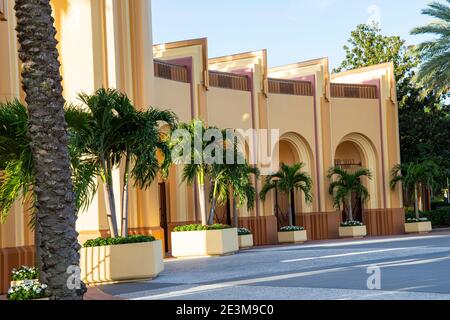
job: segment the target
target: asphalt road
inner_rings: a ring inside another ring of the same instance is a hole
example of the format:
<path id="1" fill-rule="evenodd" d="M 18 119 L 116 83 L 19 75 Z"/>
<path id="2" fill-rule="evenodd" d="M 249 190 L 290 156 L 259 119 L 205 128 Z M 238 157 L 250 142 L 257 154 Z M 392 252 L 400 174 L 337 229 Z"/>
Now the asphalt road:
<path id="1" fill-rule="evenodd" d="M 278 300 L 295 300 L 330 299 L 337 300 L 362 299 L 366 300 L 399 299 L 429 299 L 450 300 L 450 232 L 438 232 L 428 235 L 406 236 L 345 241 L 339 240 L 335 241 L 308 243 L 302 245 L 280 246 L 246 250 L 230 256 L 190 259 L 170 259 L 165 261 L 165 271 L 152 281 L 107 285 L 100 288 L 104 292 L 130 299 L 213 300 Z"/>

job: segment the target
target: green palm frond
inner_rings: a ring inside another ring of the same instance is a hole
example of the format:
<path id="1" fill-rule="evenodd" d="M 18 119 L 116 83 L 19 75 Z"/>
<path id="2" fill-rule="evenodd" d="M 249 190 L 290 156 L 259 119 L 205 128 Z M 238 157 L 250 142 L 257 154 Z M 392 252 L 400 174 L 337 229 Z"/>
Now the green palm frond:
<path id="1" fill-rule="evenodd" d="M 351 194 L 355 194 L 359 196 L 362 201 L 366 201 L 370 197 L 369 193 L 367 189 L 363 184 L 361 180 L 364 177 L 368 179 L 372 179 L 372 174 L 370 170 L 363 168 L 356 171 L 352 173 L 338 166 L 330 168 L 328 174 L 328 178 L 332 180 L 329 186 L 329 194 L 333 196 L 334 204 L 335 208 L 340 208 L 342 204 L 344 204 L 346 200 Z"/>
<path id="2" fill-rule="evenodd" d="M 281 163 L 279 171 L 266 177 L 265 182 L 262 189 L 260 193 L 260 199 L 265 200 L 267 193 L 271 190 L 275 188 L 287 194 L 294 190 L 300 190 L 304 193 L 305 199 L 308 203 L 312 201 L 312 196 L 311 192 L 312 186 L 312 180 L 308 174 L 302 171 L 304 164 L 302 163 L 296 163 L 290 166 L 284 163 Z"/>
<path id="3" fill-rule="evenodd" d="M 418 45 L 417 49 L 421 54 L 423 62 L 420 67 L 417 77 L 421 84 L 425 87 L 424 94 L 434 91 L 438 94 L 445 94 L 449 92 L 450 88 L 450 1 L 446 0 L 445 3 L 435 1 L 428 5 L 428 8 L 422 10 L 422 13 L 437 19 L 424 26 L 419 26 L 410 32 L 415 35 L 428 34 L 436 35 L 434 40 L 424 42 Z"/>

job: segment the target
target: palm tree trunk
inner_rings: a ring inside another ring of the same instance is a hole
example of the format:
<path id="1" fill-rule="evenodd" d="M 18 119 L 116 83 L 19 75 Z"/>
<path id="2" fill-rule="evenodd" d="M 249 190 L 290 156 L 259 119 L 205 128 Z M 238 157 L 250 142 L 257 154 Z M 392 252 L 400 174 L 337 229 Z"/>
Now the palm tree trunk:
<path id="1" fill-rule="evenodd" d="M 217 202 L 216 197 L 213 197 L 211 204 L 211 206 L 208 221 L 208 225 L 212 225 L 214 222 L 215 212 L 216 204 Z"/>
<path id="2" fill-rule="evenodd" d="M 348 209 L 347 207 L 348 211 L 348 221 L 353 221 L 353 217 L 352 204 L 352 195 L 350 194 L 348 201 Z"/>
<path id="3" fill-rule="evenodd" d="M 112 182 L 112 171 L 110 161 L 111 160 L 107 159 L 103 161 L 104 166 L 105 178 L 103 183 L 104 197 L 106 206 L 107 218 L 110 231 L 110 236 L 114 238 L 118 236 L 118 229 L 117 224 L 115 203 L 115 199 Z"/>
<path id="4" fill-rule="evenodd" d="M 42 231 L 39 224 L 37 214 L 35 217 L 34 233 L 35 247 L 35 264 L 39 271 L 43 269 L 43 265 L 41 257 L 42 257 L 41 249 L 40 248 L 37 244 L 41 243 L 41 239 Z M 47 283 L 46 279 L 45 278 L 45 273 L 41 272 L 39 274 L 39 279 L 40 283 Z"/>
<path id="5" fill-rule="evenodd" d="M 129 201 L 129 186 L 130 164 L 131 158 L 129 154 L 130 153 L 127 153 L 124 172 L 124 184 L 122 194 L 122 199 L 121 222 L 121 233 L 122 237 L 126 237 L 128 235 L 129 215 L 128 203 Z"/>
<path id="6" fill-rule="evenodd" d="M 20 45 L 19 56 L 22 62 L 22 82 L 28 106 L 29 120 L 28 134 L 31 140 L 31 146 L 35 171 L 35 179 L 34 190 L 36 198 L 37 219 L 38 223 L 36 242 L 37 250 L 40 255 L 41 267 L 40 271 L 48 286 L 49 299 L 82 300 L 85 289 L 83 284 L 78 288 L 71 288 L 67 285 L 70 275 L 66 272 L 70 266 L 78 266 L 80 257 L 78 252 L 80 248 L 77 238 L 76 225 L 76 207 L 71 176 L 71 170 L 68 143 L 67 126 L 64 114 L 64 99 L 62 95 L 61 77 L 59 72 L 60 66 L 58 59 L 57 43 L 55 39 L 56 31 L 53 25 L 52 11 L 49 0 L 18 0 L 14 3 L 17 20 L 17 31 L 18 41 Z"/>
<path id="7" fill-rule="evenodd" d="M 417 184 L 414 184 L 414 192 L 415 208 L 415 214 L 417 219 L 421 218 L 420 217 L 419 212 L 418 193 L 418 188 Z"/>
<path id="8" fill-rule="evenodd" d="M 238 211 L 237 206 L 236 199 L 237 198 L 233 197 L 233 213 L 234 227 L 238 228 L 239 226 L 239 222 Z"/>
<path id="9" fill-rule="evenodd" d="M 288 199 L 288 218 L 289 226 L 292 226 L 293 224 L 293 219 L 292 204 L 292 196 L 291 192 L 289 192 Z"/>
<path id="10" fill-rule="evenodd" d="M 198 187 L 199 207 L 201 216 L 201 221 L 202 225 L 207 225 L 206 206 L 205 186 L 204 185 L 204 174 L 201 170 L 198 175 L 197 177 L 198 181 L 197 185 Z"/>

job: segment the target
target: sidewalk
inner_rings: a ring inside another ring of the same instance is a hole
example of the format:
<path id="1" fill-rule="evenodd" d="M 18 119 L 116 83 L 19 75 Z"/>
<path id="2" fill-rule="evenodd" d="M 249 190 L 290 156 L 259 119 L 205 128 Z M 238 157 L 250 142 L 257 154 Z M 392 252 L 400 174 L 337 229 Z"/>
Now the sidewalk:
<path id="1" fill-rule="evenodd" d="M 84 296 L 84 300 L 123 300 L 122 298 L 114 296 L 107 294 L 100 290 L 96 287 L 88 287 L 88 291 L 87 292 Z M 1 297 L 0 295 L 0 301 L 5 300 L 6 300 L 6 295 L 2 295 Z"/>

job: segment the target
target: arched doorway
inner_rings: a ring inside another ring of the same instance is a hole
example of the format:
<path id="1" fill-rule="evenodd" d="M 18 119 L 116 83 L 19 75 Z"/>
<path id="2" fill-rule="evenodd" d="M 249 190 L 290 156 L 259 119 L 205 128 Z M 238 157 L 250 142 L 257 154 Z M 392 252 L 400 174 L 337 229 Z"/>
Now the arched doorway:
<path id="1" fill-rule="evenodd" d="M 312 153 L 307 142 L 300 136 L 294 133 L 288 133 L 281 136 L 278 147 L 279 149 L 279 164 L 284 163 L 290 165 L 301 162 L 304 163 L 303 171 L 307 172 L 310 175 L 314 183 L 314 169 Z M 288 195 L 275 189 L 273 202 L 274 210 L 278 224 L 278 228 L 288 225 Z M 296 214 L 304 212 L 313 212 L 313 204 L 306 203 L 304 195 L 299 191 L 294 191 L 291 196 L 293 200 L 291 204 L 293 215 L 293 224 L 296 225 Z M 313 189 L 312 191 L 313 195 L 315 193 Z"/>
<path id="2" fill-rule="evenodd" d="M 342 168 L 350 172 L 354 172 L 359 169 L 364 168 L 369 169 L 372 174 L 372 179 L 362 178 L 362 183 L 365 185 L 369 192 L 370 198 L 366 203 L 362 203 L 360 198 L 356 195 L 352 195 L 352 206 L 354 219 L 361 221 L 363 220 L 363 216 L 362 212 L 364 208 L 370 209 L 379 207 L 379 198 L 380 200 L 378 185 L 378 159 L 372 143 L 368 138 L 360 134 L 353 133 L 343 138 L 337 147 L 335 152 L 334 165 Z M 343 220 L 347 220 L 346 213 L 346 208 L 344 207 L 342 212 Z"/>

